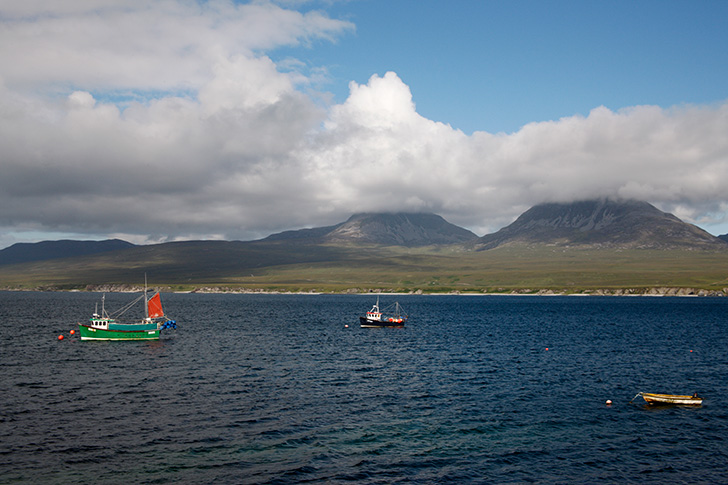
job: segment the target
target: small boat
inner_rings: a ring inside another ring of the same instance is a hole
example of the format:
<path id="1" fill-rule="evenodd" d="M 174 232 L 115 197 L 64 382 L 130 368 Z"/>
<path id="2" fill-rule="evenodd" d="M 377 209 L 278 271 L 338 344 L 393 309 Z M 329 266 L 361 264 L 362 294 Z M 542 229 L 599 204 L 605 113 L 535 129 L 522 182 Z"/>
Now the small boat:
<path id="1" fill-rule="evenodd" d="M 701 405 L 703 399 L 695 393 L 692 396 L 688 395 L 678 395 L 640 392 L 633 399 L 633 400 L 640 396 L 650 405 Z"/>
<path id="2" fill-rule="evenodd" d="M 382 311 L 380 311 L 379 305 L 379 296 L 377 302 L 373 305 L 372 309 L 367 312 L 365 316 L 360 316 L 360 323 L 362 328 L 389 327 L 403 327 L 407 321 L 408 315 L 404 315 L 401 307 L 397 301 Z"/>
<path id="3" fill-rule="evenodd" d="M 102 298 L 102 309 L 100 315 L 97 309 L 89 320 L 88 324 L 79 324 L 79 333 L 82 340 L 159 340 L 161 330 L 177 329 L 176 320 L 171 320 L 166 317 L 162 308 L 160 295 L 157 291 L 151 298 L 147 299 L 146 284 L 144 294 L 111 315 L 105 310 L 105 294 Z M 116 318 L 120 316 L 143 299 L 145 313 L 144 318 L 134 323 L 127 323 L 119 322 Z"/>

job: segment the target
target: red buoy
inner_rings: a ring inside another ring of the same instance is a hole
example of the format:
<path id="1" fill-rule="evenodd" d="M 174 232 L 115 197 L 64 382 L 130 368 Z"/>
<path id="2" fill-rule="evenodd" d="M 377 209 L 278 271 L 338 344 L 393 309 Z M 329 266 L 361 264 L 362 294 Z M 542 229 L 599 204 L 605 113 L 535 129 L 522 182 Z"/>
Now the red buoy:
<path id="1" fill-rule="evenodd" d="M 64 338 L 64 336 L 63 335 L 59 335 L 58 338 L 58 340 L 63 340 Z"/>
<path id="2" fill-rule="evenodd" d="M 70 334 L 73 335 L 75 334 L 75 330 L 70 330 Z"/>

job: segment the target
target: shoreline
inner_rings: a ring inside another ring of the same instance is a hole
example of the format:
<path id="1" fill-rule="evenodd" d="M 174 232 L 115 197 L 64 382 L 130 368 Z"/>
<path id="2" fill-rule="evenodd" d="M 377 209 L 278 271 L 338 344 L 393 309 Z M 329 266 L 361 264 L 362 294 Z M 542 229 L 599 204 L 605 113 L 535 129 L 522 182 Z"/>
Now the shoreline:
<path id="1" fill-rule="evenodd" d="M 573 296 L 577 297 L 600 296 L 655 297 L 728 297 L 728 288 L 717 290 L 683 287 L 625 288 L 617 288 L 587 289 L 579 291 L 572 291 L 548 289 L 535 290 L 526 288 L 507 291 L 474 291 L 454 290 L 443 292 L 428 292 L 420 289 L 405 291 L 390 291 L 383 289 L 370 289 L 352 288 L 340 291 L 312 290 L 287 291 L 258 288 L 253 289 L 245 288 L 234 288 L 222 286 L 211 286 L 199 287 L 188 290 L 174 290 L 165 285 L 153 286 L 151 291 L 182 294 L 206 294 L 275 295 L 288 294 L 317 296 L 322 295 L 387 295 L 394 296 L 398 295 L 437 296 Z M 83 289 L 64 289 L 55 287 L 17 288 L 0 288 L 0 291 L 13 292 L 77 292 L 100 293 L 136 293 L 143 292 L 145 288 L 132 285 L 88 285 Z"/>

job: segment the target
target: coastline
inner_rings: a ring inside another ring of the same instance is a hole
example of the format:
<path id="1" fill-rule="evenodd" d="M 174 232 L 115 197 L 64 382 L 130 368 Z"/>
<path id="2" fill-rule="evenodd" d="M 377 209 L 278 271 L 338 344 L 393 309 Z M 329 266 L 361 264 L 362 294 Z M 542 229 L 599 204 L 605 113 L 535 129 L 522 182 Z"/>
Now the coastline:
<path id="1" fill-rule="evenodd" d="M 285 294 L 308 295 L 407 295 L 470 296 L 591 296 L 662 297 L 728 297 L 728 287 L 721 290 L 684 287 L 615 288 L 605 288 L 574 290 L 554 289 L 533 289 L 525 288 L 505 290 L 499 289 L 494 291 L 470 289 L 466 290 L 434 291 L 430 292 L 421 289 L 398 291 L 381 288 L 350 288 L 342 290 L 291 290 L 260 288 L 247 288 L 224 286 L 210 286 L 194 287 L 188 290 L 176 290 L 167 285 L 154 285 L 157 291 L 184 294 L 253 294 L 270 295 Z M 10 287 L 0 288 L 0 291 L 17 292 L 86 292 L 109 293 L 137 293 L 144 290 L 142 286 L 128 285 L 88 285 L 84 288 L 67 289 L 49 286 L 41 286 L 33 288 L 16 288 Z"/>

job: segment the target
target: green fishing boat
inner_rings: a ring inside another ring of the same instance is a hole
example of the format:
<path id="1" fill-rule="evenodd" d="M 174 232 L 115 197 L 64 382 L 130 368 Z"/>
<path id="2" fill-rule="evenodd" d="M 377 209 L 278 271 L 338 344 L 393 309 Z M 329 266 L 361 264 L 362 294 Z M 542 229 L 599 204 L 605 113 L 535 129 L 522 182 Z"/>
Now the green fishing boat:
<path id="1" fill-rule="evenodd" d="M 88 324 L 79 324 L 79 333 L 82 340 L 159 340 L 161 330 L 177 329 L 176 321 L 170 319 L 166 316 L 162 307 L 160 293 L 156 292 L 151 298 L 147 299 L 146 285 L 144 293 L 136 299 L 114 313 L 108 313 L 105 308 L 105 294 L 102 298 L 102 306 L 101 313 L 98 313 L 98 306 Z M 140 301 L 144 301 L 144 318 L 137 322 L 129 323 L 121 322 L 117 320 L 122 315 Z"/>

